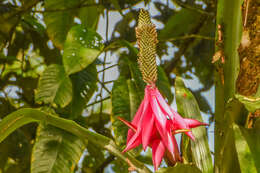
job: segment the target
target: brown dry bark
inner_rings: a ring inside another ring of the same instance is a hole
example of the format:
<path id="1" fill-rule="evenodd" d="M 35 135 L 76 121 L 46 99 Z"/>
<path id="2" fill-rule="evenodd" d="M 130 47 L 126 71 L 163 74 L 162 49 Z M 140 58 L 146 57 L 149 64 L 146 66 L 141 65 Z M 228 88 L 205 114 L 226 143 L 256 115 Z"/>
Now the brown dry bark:
<path id="1" fill-rule="evenodd" d="M 242 95 L 248 96 L 252 96 L 256 93 L 259 86 L 260 80 L 260 0 L 245 0 L 242 8 L 243 14 L 243 30 L 241 42 L 240 46 L 238 50 L 240 58 L 240 71 L 236 83 L 236 88 L 238 93 Z"/>

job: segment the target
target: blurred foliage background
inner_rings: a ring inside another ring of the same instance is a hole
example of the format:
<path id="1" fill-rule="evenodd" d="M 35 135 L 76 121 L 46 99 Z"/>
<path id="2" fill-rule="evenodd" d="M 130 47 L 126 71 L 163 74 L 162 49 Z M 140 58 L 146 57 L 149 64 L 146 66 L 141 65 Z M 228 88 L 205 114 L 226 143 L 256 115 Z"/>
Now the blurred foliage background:
<path id="1" fill-rule="evenodd" d="M 195 79 L 200 82 L 195 86 L 188 86 L 198 102 L 200 110 L 208 116 L 211 124 L 214 120 L 214 111 L 203 94 L 214 86 L 212 57 L 214 53 L 214 41 L 216 14 L 216 0 L 167 0 L 163 1 L 151 0 L 142 1 L 134 0 L 54 0 L 1 0 L 0 5 L 0 114 L 1 119 L 12 112 L 24 107 L 37 108 L 60 117 L 73 120 L 85 127 L 115 140 L 120 147 L 124 148 L 127 128 L 115 118 L 119 115 L 130 121 L 143 98 L 144 85 L 136 60 L 138 51 L 136 45 L 135 30 L 139 9 L 144 7 L 150 11 L 152 18 L 158 29 L 158 37 L 159 43 L 157 48 L 159 71 L 159 79 L 157 85 L 170 104 L 174 101 L 174 94 L 173 85 L 177 75 L 185 79 Z M 51 172 L 81 172 L 85 173 L 109 171 L 120 172 L 127 172 L 128 165 L 106 151 L 102 151 L 90 142 L 85 146 L 81 140 L 69 133 L 47 124 L 30 124 L 18 129 L 0 144 L 0 172 L 4 173 Z M 151 165 L 151 152 L 141 153 L 137 148 L 132 154 L 147 165 Z"/>

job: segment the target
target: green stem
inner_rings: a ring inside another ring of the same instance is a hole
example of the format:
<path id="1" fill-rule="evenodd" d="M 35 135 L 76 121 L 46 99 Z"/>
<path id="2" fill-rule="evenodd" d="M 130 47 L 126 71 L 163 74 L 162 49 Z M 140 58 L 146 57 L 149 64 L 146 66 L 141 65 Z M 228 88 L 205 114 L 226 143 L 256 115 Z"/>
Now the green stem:
<path id="1" fill-rule="evenodd" d="M 223 63 L 217 62 L 217 68 L 218 70 L 215 74 L 215 94 L 216 98 L 215 113 L 215 172 L 217 173 L 230 172 L 240 172 L 237 158 L 235 149 L 233 133 L 231 126 L 234 121 L 237 122 L 242 120 L 241 115 L 242 117 L 244 109 L 242 104 L 233 99 L 236 92 L 236 81 L 239 71 L 239 65 L 240 59 L 237 50 L 239 46 L 241 37 L 242 26 L 241 7 L 243 0 L 218 0 L 217 18 L 217 22 L 216 41 L 219 37 L 219 33 L 218 26 L 221 25 L 222 38 L 223 40 L 221 44 L 224 45 L 216 48 L 217 49 L 223 49 L 225 62 Z"/>
<path id="2" fill-rule="evenodd" d="M 116 145 L 113 140 L 97 133 L 92 132 L 74 122 L 74 121 L 54 116 L 38 110 L 29 108 L 25 108 L 14 112 L 5 117 L 0 123 L 0 142 L 2 142 L 7 136 L 18 128 L 26 124 L 34 122 L 40 122 L 44 123 L 49 124 L 67 131 L 83 139 L 84 140 L 88 140 L 100 147 L 110 152 L 119 158 L 128 163 L 130 161 L 137 171 L 143 173 L 149 173 L 150 171 L 146 166 L 127 153 L 123 155 L 120 150 Z"/>

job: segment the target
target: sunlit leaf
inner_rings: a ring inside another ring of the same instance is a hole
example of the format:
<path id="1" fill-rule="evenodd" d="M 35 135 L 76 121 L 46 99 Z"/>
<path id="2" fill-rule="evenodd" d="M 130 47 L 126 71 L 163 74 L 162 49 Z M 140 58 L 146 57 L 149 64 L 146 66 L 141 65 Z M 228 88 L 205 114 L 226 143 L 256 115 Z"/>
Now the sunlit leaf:
<path id="1" fill-rule="evenodd" d="M 210 152 L 209 147 L 207 135 L 205 127 L 198 127 L 193 129 L 192 130 L 192 131 L 196 139 L 195 141 L 191 141 L 191 148 L 193 159 L 194 160 L 196 165 L 202 172 L 206 172 L 211 173 L 213 170 L 213 166 Z M 175 84 L 176 99 L 178 110 L 178 111 L 183 117 L 188 118 L 192 118 L 203 122 L 198 105 L 194 97 L 190 91 L 185 87 L 184 83 L 180 77 L 176 77 Z"/>
<path id="2" fill-rule="evenodd" d="M 246 129 L 235 124 L 233 124 L 234 135 L 235 139 L 235 144 L 239 162 L 240 164 L 241 173 L 248 173 L 248 172 L 252 173 L 256 173 L 260 172 L 260 157 L 259 159 L 260 151 L 260 147 L 259 149 L 260 143 L 260 138 L 259 133 L 260 135 L 260 130 L 258 129 Z"/>
<path id="3" fill-rule="evenodd" d="M 80 25 L 79 25 L 72 27 L 68 34 L 66 40 L 64 48 L 63 61 L 64 66 L 67 74 L 71 74 L 82 70 L 93 62 L 97 57 L 100 53 L 103 48 L 102 40 L 101 36 L 97 34 L 94 30 L 88 29 Z"/>
<path id="4" fill-rule="evenodd" d="M 35 99 L 37 101 L 41 101 L 47 104 L 55 104 L 59 105 L 63 107 L 69 104 L 72 99 L 72 84 L 69 77 L 66 74 L 64 70 L 63 66 L 53 64 L 46 68 L 39 80 L 38 87 L 36 92 Z"/>
<path id="5" fill-rule="evenodd" d="M 247 110 L 251 112 L 255 112 L 258 109 L 260 109 L 260 97 L 253 97 L 255 96 L 248 97 L 238 94 L 235 95 L 235 96 L 240 102 L 244 104 Z"/>
<path id="6" fill-rule="evenodd" d="M 55 116 L 36 109 L 28 108 L 24 108 L 10 114 L 0 121 L 0 143 L 9 135 L 18 128 L 26 124 L 34 122 L 45 122 L 51 125 L 59 128 L 71 133 L 84 140 L 88 140 L 97 146 L 103 149 L 107 150 L 116 156 L 124 161 L 130 160 L 140 172 L 149 173 L 149 169 L 142 163 L 138 161 L 130 155 L 126 153 L 123 155 L 120 150 L 115 144 L 113 140 L 107 137 L 97 133 L 91 131 L 79 125 L 73 121 Z"/>

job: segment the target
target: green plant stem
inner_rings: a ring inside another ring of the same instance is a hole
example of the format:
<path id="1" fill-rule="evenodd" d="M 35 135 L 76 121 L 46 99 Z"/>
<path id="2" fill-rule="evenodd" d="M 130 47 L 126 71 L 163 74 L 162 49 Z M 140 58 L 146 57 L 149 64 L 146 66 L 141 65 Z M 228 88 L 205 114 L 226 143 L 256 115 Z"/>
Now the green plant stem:
<path id="1" fill-rule="evenodd" d="M 223 49 L 225 62 L 222 64 L 217 62 L 216 64 L 218 70 L 215 74 L 215 94 L 216 98 L 215 113 L 215 171 L 216 173 L 235 172 L 240 172 L 239 168 L 238 161 L 235 150 L 233 131 L 231 126 L 233 122 L 238 122 L 243 120 L 242 116 L 244 111 L 242 104 L 236 100 L 234 100 L 234 96 L 236 91 L 236 79 L 238 75 L 239 71 L 239 56 L 237 50 L 239 46 L 241 37 L 242 23 L 241 10 L 242 0 L 219 0 L 217 10 L 217 21 L 216 40 L 218 39 L 219 33 L 218 29 L 218 25 L 220 25 L 222 29 L 221 31 L 223 40 L 223 47 L 220 49 Z M 216 50 L 217 52 L 219 48 L 217 46 Z M 222 70 L 224 73 L 220 74 Z"/>
<path id="2" fill-rule="evenodd" d="M 74 122 L 74 121 L 66 119 L 51 115 L 36 109 L 28 108 L 23 108 L 12 113 L 5 117 L 0 123 L 0 142 L 2 142 L 7 136 L 18 128 L 29 123 L 35 122 L 39 122 L 49 124 L 62 129 L 71 133 L 79 137 L 84 140 L 88 140 L 95 144 L 99 147 L 107 150 L 119 158 L 128 163 L 130 162 L 138 172 L 143 173 L 149 173 L 150 171 L 145 165 L 138 161 L 128 153 L 122 154 L 120 150 L 116 145 L 113 140 L 97 133 L 92 132 Z"/>

